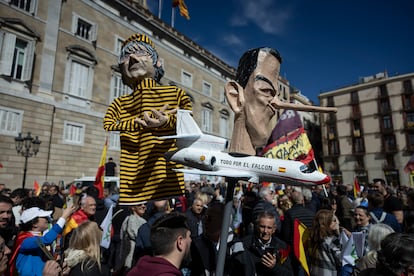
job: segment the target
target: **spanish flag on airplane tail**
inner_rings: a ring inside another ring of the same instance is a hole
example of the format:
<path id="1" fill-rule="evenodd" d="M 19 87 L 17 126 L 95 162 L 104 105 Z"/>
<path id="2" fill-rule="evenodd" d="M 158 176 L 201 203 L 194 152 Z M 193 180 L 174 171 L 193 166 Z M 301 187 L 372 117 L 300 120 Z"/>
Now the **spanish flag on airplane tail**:
<path id="1" fill-rule="evenodd" d="M 103 150 L 101 156 L 100 162 L 96 175 L 94 186 L 98 189 L 99 193 L 98 197 L 101 199 L 104 197 L 104 186 L 105 166 L 106 158 L 108 143 L 108 138 L 106 138 L 106 139 Z"/>
<path id="2" fill-rule="evenodd" d="M 308 237 L 308 233 L 307 228 L 304 224 L 297 219 L 295 219 L 294 222 L 294 238 L 293 240 L 294 254 L 299 261 L 304 270 L 308 276 L 310 275 L 306 257 L 305 253 L 304 244 Z"/>
<path id="3" fill-rule="evenodd" d="M 185 0 L 173 0 L 172 3 L 172 7 L 176 7 L 178 6 L 180 13 L 180 15 L 184 17 L 188 20 L 190 19 L 189 12 L 187 7 L 184 1 Z"/>

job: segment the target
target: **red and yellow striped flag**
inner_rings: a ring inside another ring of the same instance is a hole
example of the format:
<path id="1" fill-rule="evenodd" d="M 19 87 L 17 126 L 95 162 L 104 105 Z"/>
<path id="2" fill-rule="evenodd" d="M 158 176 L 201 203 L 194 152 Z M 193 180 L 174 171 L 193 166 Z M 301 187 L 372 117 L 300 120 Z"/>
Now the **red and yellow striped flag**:
<path id="1" fill-rule="evenodd" d="M 358 192 L 359 194 L 361 190 L 360 191 L 360 187 L 359 182 L 357 177 L 355 175 L 354 180 L 354 185 L 353 189 L 354 193 L 354 198 L 355 200 L 358 196 Z"/>
<path id="2" fill-rule="evenodd" d="M 41 188 L 38 182 L 36 181 L 38 180 L 34 180 L 34 185 L 35 195 L 38 196 L 39 196 L 40 192 L 41 192 Z"/>
<path id="3" fill-rule="evenodd" d="M 294 237 L 293 241 L 294 253 L 296 257 L 299 261 L 307 275 L 310 275 L 306 257 L 305 253 L 304 244 L 307 238 L 307 230 L 306 232 L 307 227 L 301 222 L 297 219 L 295 219 L 294 222 Z"/>
<path id="4" fill-rule="evenodd" d="M 173 0 L 172 2 L 172 6 L 175 7 L 179 6 L 178 7 L 180 12 L 180 15 L 184 17 L 188 20 L 190 19 L 189 12 L 187 7 L 184 1 L 185 0 Z"/>
<path id="5" fill-rule="evenodd" d="M 108 143 L 108 138 L 106 138 L 106 139 L 103 150 L 101 156 L 101 157 L 94 184 L 94 186 L 98 189 L 99 193 L 98 197 L 101 199 L 104 197 L 104 184 L 105 168 L 106 158 Z"/>

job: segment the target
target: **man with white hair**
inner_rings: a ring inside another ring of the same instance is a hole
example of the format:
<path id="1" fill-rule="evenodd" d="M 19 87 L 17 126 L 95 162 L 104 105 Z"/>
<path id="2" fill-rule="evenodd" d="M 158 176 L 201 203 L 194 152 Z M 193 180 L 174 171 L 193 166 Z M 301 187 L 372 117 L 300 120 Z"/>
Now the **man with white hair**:
<path id="1" fill-rule="evenodd" d="M 273 214 L 275 217 L 275 221 L 277 228 L 276 228 L 279 233 L 281 231 L 282 225 L 276 208 L 273 204 L 273 199 L 275 191 L 274 191 L 273 187 L 262 187 L 259 192 L 259 199 L 254 208 L 253 209 L 253 221 L 257 221 L 256 220 L 259 214 L 265 211 L 266 211 Z"/>

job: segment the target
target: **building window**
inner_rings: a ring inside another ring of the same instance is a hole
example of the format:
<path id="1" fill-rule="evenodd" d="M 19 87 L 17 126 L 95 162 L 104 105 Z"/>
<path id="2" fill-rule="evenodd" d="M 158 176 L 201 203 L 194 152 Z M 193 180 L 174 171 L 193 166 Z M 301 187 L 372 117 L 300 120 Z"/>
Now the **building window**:
<path id="1" fill-rule="evenodd" d="M 85 126 L 82 124 L 77 123 L 73 122 L 65 121 L 64 124 L 63 142 L 65 143 L 78 145 L 82 145 L 84 141 Z"/>
<path id="2" fill-rule="evenodd" d="M 16 7 L 29 13 L 34 14 L 36 13 L 38 1 L 36 0 L 11 0 L 10 3 L 11 5 Z"/>
<path id="3" fill-rule="evenodd" d="M 356 138 L 354 138 L 354 153 L 363 153 L 364 151 L 364 146 L 363 139 L 360 137 Z"/>
<path id="4" fill-rule="evenodd" d="M 412 151 L 414 151 L 414 133 L 407 133 L 407 142 L 408 148 Z"/>
<path id="5" fill-rule="evenodd" d="M 411 125 L 414 126 L 414 112 L 409 112 L 411 113 L 406 113 L 406 119 L 407 123 L 411 126 Z"/>
<path id="6" fill-rule="evenodd" d="M 117 36 L 115 36 L 115 41 L 114 52 L 117 56 L 118 55 L 121 53 L 122 46 L 124 39 L 121 38 Z"/>
<path id="7" fill-rule="evenodd" d="M 358 104 L 359 102 L 358 92 L 357 91 L 353 91 L 352 93 L 351 91 L 351 103 L 354 104 Z"/>
<path id="8" fill-rule="evenodd" d="M 97 26 L 96 24 L 91 22 L 84 18 L 82 18 L 78 15 L 74 13 L 73 18 L 72 31 L 76 36 L 84 39 L 88 41 L 96 41 Z"/>
<path id="9" fill-rule="evenodd" d="M 353 123 L 353 133 L 354 137 L 360 137 L 361 135 L 361 129 L 360 120 L 354 120 Z"/>
<path id="10" fill-rule="evenodd" d="M 412 93 L 413 91 L 412 83 L 411 80 L 405 80 L 403 83 L 404 92 L 407 93 Z"/>
<path id="11" fill-rule="evenodd" d="M 414 106 L 414 96 L 412 95 L 404 95 L 404 108 L 407 109 L 412 109 Z"/>
<path id="12" fill-rule="evenodd" d="M 181 79 L 181 83 L 185 86 L 190 87 L 188 88 L 192 88 L 193 84 L 192 75 L 190 73 L 183 71 L 182 70 Z"/>
<path id="13" fill-rule="evenodd" d="M 203 80 L 202 87 L 202 93 L 207 96 L 211 97 L 211 94 L 212 88 L 211 84 L 204 81 Z"/>
<path id="14" fill-rule="evenodd" d="M 12 109 L 0 106 L 0 134 L 4 135 L 8 135 L 17 136 L 20 131 L 21 133 L 21 129 L 24 111 Z"/>
<path id="15" fill-rule="evenodd" d="M 24 81 L 29 81 L 31 78 L 33 64 L 35 45 L 35 40 L 29 40 L 21 38 L 15 34 L 0 31 L 0 44 L 1 48 L 0 65 L 0 74 L 12 77 L 14 79 Z"/>
<path id="16" fill-rule="evenodd" d="M 328 147 L 329 155 L 333 156 L 334 155 L 339 155 L 339 145 L 338 140 L 330 140 L 328 143 Z"/>
<path id="17" fill-rule="evenodd" d="M 385 135 L 384 137 L 383 135 L 383 140 L 384 150 L 387 151 L 392 151 L 396 150 L 396 145 L 395 136 L 393 135 Z"/>
<path id="18" fill-rule="evenodd" d="M 388 97 L 388 91 L 386 85 L 384 85 L 386 84 L 382 85 L 379 87 L 380 93 L 380 97 Z"/>
<path id="19" fill-rule="evenodd" d="M 390 112 L 390 104 L 388 99 L 383 99 L 385 100 L 381 100 L 380 102 L 381 108 L 380 106 L 381 110 L 380 111 L 381 113 L 385 113 Z"/>
<path id="20" fill-rule="evenodd" d="M 66 66 L 65 76 L 64 91 L 68 94 L 67 98 L 69 98 L 69 103 L 77 105 L 86 107 L 86 100 L 90 100 L 92 96 L 92 88 L 94 71 L 94 67 L 96 63 L 96 59 L 93 54 L 84 48 L 79 46 L 75 46 L 66 47 L 69 53 L 69 55 Z"/>
<path id="21" fill-rule="evenodd" d="M 132 91 L 132 89 L 128 86 L 124 84 L 123 84 L 121 75 L 118 73 L 114 73 L 111 83 L 111 90 L 110 101 L 111 103 L 114 99 L 124 95 L 130 94 Z"/>
<path id="22" fill-rule="evenodd" d="M 120 150 L 120 132 L 116 131 L 112 131 L 110 132 L 109 133 L 109 149 L 114 150 Z"/>
<path id="23" fill-rule="evenodd" d="M 221 115 L 223 116 L 220 116 L 219 126 L 220 136 L 223 137 L 228 138 L 228 118 L 229 117 Z"/>
<path id="24" fill-rule="evenodd" d="M 392 129 L 392 121 L 391 116 L 387 115 L 385 116 L 383 116 L 383 128 L 386 129 Z"/>
<path id="25" fill-rule="evenodd" d="M 227 100 L 225 95 L 225 91 L 224 90 L 220 92 L 220 103 L 225 104 L 227 103 Z"/>
<path id="26" fill-rule="evenodd" d="M 203 132 L 210 133 L 212 132 L 212 110 L 208 108 L 203 108 L 202 110 L 202 114 L 201 123 L 202 127 L 201 128 Z"/>
<path id="27" fill-rule="evenodd" d="M 327 97 L 327 106 L 330 107 L 334 107 L 335 106 L 334 103 L 334 98 L 332 96 L 328 96 L 330 97 Z"/>

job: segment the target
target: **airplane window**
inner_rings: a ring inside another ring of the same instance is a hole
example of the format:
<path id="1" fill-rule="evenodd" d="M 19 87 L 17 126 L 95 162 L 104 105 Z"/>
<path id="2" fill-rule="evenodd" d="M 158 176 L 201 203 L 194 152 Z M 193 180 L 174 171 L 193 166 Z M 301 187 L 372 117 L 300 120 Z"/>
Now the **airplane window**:
<path id="1" fill-rule="evenodd" d="M 301 166 L 300 166 L 299 170 L 303 173 L 310 173 L 314 172 L 306 165 L 303 165 Z"/>
<path id="2" fill-rule="evenodd" d="M 216 158 L 213 156 L 211 159 L 210 163 L 213 167 L 214 166 L 216 162 Z"/>

